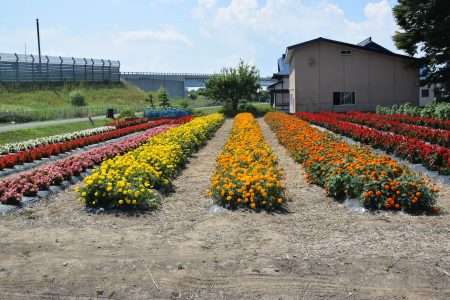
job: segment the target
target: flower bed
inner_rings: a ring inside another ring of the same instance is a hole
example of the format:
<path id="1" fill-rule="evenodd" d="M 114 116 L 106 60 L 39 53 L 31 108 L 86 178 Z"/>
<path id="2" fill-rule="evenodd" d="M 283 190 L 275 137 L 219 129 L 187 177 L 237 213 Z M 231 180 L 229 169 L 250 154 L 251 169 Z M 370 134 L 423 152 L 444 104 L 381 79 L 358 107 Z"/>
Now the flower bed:
<path id="1" fill-rule="evenodd" d="M 270 148 L 264 140 L 260 127 L 256 122 L 252 114 L 248 113 L 241 113 L 236 115 L 234 123 L 226 145 L 217 158 L 215 171 L 211 177 L 211 187 L 208 193 L 221 205 L 228 208 L 247 207 L 255 209 L 264 209 L 271 210 L 281 208 L 286 201 L 285 187 L 281 182 L 283 175 L 281 168 L 277 164 L 277 158 L 272 152 Z"/>
<path id="2" fill-rule="evenodd" d="M 150 109 L 145 112 L 144 111 L 144 116 L 150 118 L 170 118 L 187 116 L 192 114 L 192 111 L 188 108 L 170 108 L 166 109 L 160 108 L 162 109 Z"/>
<path id="3" fill-rule="evenodd" d="M 79 138 L 66 142 L 51 144 L 38 147 L 18 152 L 0 156 L 0 170 L 13 167 L 24 163 L 31 162 L 38 159 L 60 154 L 74 149 L 97 143 L 127 135 L 136 132 L 145 130 L 171 122 L 169 119 L 165 119 L 147 123 L 114 130 L 107 132 L 83 138 Z"/>
<path id="4" fill-rule="evenodd" d="M 312 127 L 306 122 L 294 116 L 289 116 L 282 113 L 270 113 L 265 116 L 266 121 L 275 132 L 279 141 L 287 148 L 293 158 L 302 164 L 306 171 L 308 180 L 325 188 L 328 194 L 338 199 L 343 199 L 347 197 L 358 199 L 366 208 L 375 209 L 383 208 L 413 212 L 430 211 L 439 212 L 435 206 L 437 189 L 431 181 L 425 179 L 405 166 L 398 163 L 389 157 L 374 153 L 370 148 L 350 145 L 329 133 L 321 131 Z"/>
<path id="5" fill-rule="evenodd" d="M 450 120 L 443 120 L 439 119 L 422 117 L 412 116 L 401 114 L 383 115 L 385 114 L 378 114 L 376 115 L 385 118 L 390 119 L 394 119 L 403 123 L 412 124 L 420 126 L 426 126 L 437 129 L 450 130 Z"/>
<path id="6" fill-rule="evenodd" d="M 189 154 L 197 149 L 212 136 L 224 121 L 224 117 L 218 114 L 195 118 L 190 122 L 167 131 L 163 134 L 153 137 L 146 143 L 135 150 L 118 157 L 104 161 L 99 169 L 94 169 L 93 174 L 83 179 L 84 185 L 79 191 L 81 195 L 80 200 L 90 207 L 148 209 L 157 205 L 158 199 L 153 193 L 152 189 L 170 188 L 170 179 L 175 176 L 180 168 L 186 161 Z"/>
<path id="7" fill-rule="evenodd" d="M 104 126 L 101 127 L 90 129 L 64 134 L 55 135 L 47 137 L 38 138 L 26 141 L 5 144 L 0 146 L 0 155 L 2 155 L 10 153 L 14 153 L 34 148 L 41 146 L 46 145 L 73 140 L 79 138 L 91 136 L 110 131 L 117 129 L 112 126 Z"/>
<path id="8" fill-rule="evenodd" d="M 352 138 L 357 141 L 368 144 L 376 148 L 382 149 L 399 157 L 407 160 L 413 163 L 419 163 L 431 170 L 435 170 L 442 174 L 446 175 L 450 174 L 450 150 L 447 148 L 429 144 L 420 139 L 412 138 L 405 136 L 381 131 L 363 126 L 341 121 L 335 118 L 318 114 L 306 113 L 296 113 L 297 116 L 311 123 L 319 125 L 332 131 Z"/>
<path id="9" fill-rule="evenodd" d="M 15 205 L 19 204 L 23 196 L 35 196 L 39 190 L 46 190 L 52 185 L 56 185 L 60 183 L 64 180 L 69 180 L 73 176 L 77 176 L 86 169 L 90 168 L 104 160 L 134 149 L 146 142 L 150 137 L 163 132 L 177 125 L 165 125 L 158 128 L 154 128 L 135 137 L 129 138 L 119 142 L 83 152 L 83 153 L 74 155 L 50 165 L 43 166 L 33 171 L 21 174 L 17 176 L 9 178 L 0 182 L 0 203 L 5 204 Z"/>
<path id="10" fill-rule="evenodd" d="M 148 122 L 148 118 L 144 117 L 145 118 L 135 118 L 131 120 L 122 120 L 118 119 L 105 124 L 105 126 L 113 126 L 116 128 L 123 128 Z"/>
<path id="11" fill-rule="evenodd" d="M 449 147 L 450 145 L 450 131 L 446 130 L 434 129 L 423 126 L 412 125 L 403 123 L 391 117 L 381 116 L 376 114 L 370 113 L 353 112 L 348 114 L 325 112 L 320 112 L 319 115 L 328 117 L 332 117 L 342 121 L 363 125 L 383 131 L 391 132 L 413 138 L 418 138 L 433 144 Z"/>

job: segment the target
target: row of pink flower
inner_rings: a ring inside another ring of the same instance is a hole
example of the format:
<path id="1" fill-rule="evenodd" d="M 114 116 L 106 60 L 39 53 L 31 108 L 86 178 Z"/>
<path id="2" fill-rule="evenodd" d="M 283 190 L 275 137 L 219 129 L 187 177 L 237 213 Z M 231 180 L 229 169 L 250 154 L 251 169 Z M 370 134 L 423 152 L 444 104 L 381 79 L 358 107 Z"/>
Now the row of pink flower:
<path id="1" fill-rule="evenodd" d="M 16 165 L 18 165 L 31 162 L 35 160 L 63 153 L 71 150 L 89 145 L 98 143 L 123 136 L 136 132 L 145 130 L 169 123 L 171 119 L 164 119 L 156 121 L 114 130 L 91 136 L 79 138 L 69 141 L 45 145 L 15 153 L 11 153 L 6 155 L 0 156 L 0 170 L 7 168 L 12 168 Z"/>
<path id="2" fill-rule="evenodd" d="M 21 201 L 23 196 L 35 196 L 39 190 L 47 190 L 50 186 L 59 184 L 64 180 L 70 180 L 73 176 L 77 176 L 86 169 L 90 168 L 106 159 L 135 149 L 146 142 L 150 138 L 180 124 L 188 122 L 193 118 L 184 117 L 171 122 L 171 124 L 162 126 L 143 133 L 135 137 L 129 138 L 122 141 L 97 148 L 73 155 L 63 160 L 58 161 L 53 164 L 43 166 L 30 172 L 23 173 L 17 176 L 8 178 L 0 182 L 0 204 L 18 205 Z"/>
<path id="3" fill-rule="evenodd" d="M 420 126 L 403 123 L 395 119 L 385 115 L 371 113 L 353 112 L 345 114 L 329 112 L 320 112 L 321 115 L 335 118 L 344 121 L 367 126 L 373 128 L 384 131 L 387 131 L 402 135 L 408 136 L 412 138 L 418 138 L 433 144 L 448 147 L 450 146 L 450 130 L 435 129 L 423 126 Z"/>

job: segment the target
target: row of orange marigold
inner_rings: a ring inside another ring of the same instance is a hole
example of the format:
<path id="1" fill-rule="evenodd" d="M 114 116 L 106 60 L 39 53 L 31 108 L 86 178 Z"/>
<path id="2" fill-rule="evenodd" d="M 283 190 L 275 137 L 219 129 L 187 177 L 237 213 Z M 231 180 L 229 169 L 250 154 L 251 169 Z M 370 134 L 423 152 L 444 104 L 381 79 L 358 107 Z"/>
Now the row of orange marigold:
<path id="1" fill-rule="evenodd" d="M 351 145 L 329 133 L 318 130 L 299 118 L 281 113 L 276 112 L 266 114 L 265 119 L 276 135 L 281 144 L 285 146 L 296 161 L 302 164 L 305 169 L 308 181 L 324 187 L 328 194 L 336 199 L 355 198 L 359 200 L 365 208 L 378 209 L 383 208 L 413 212 L 426 211 L 440 212 L 435 205 L 438 190 L 430 179 L 425 179 L 417 173 L 411 171 L 406 165 L 398 163 L 388 156 L 380 155 L 374 152 L 370 148 L 356 145 Z"/>
<path id="2" fill-rule="evenodd" d="M 236 116 L 226 144 L 223 150 L 217 158 L 215 170 L 211 178 L 211 186 L 208 192 L 215 200 L 219 204 L 228 208 L 246 207 L 254 209 L 263 209 L 270 210 L 279 209 L 286 203 L 286 189 L 282 182 L 284 176 L 281 168 L 278 167 L 277 158 L 265 141 L 260 128 L 251 113 L 241 113 Z"/>

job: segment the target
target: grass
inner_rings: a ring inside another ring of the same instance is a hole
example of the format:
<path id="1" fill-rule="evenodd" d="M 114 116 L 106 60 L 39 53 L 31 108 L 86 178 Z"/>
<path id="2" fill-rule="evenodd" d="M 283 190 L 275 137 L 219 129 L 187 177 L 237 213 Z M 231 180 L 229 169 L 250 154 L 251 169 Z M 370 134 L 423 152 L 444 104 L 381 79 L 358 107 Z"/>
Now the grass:
<path id="1" fill-rule="evenodd" d="M 81 130 L 103 126 L 106 123 L 110 121 L 110 119 L 106 119 L 94 120 L 95 127 L 94 125 L 93 127 L 89 121 L 84 121 L 72 123 L 60 124 L 44 126 L 37 127 L 33 128 L 21 129 L 17 130 L 5 131 L 1 132 L 0 137 L 0 144 L 22 141 L 28 140 L 36 138 L 43 137 L 60 134 L 73 132 Z"/>
<path id="2" fill-rule="evenodd" d="M 206 115 L 217 113 L 221 110 L 222 107 L 220 106 L 216 107 L 202 108 L 196 108 L 192 110 L 196 113 L 202 113 Z"/>
<path id="3" fill-rule="evenodd" d="M 12 121 L 19 122 L 39 121 L 57 119 L 62 119 L 78 117 L 101 115 L 105 114 L 107 108 L 114 108 L 118 113 L 127 110 L 144 111 L 149 105 L 145 100 L 147 94 L 137 87 L 127 82 L 116 83 L 91 85 L 80 83 L 68 83 L 62 86 L 7 85 L 0 83 L 0 122 L 8 122 Z M 70 102 L 69 95 L 72 90 L 81 90 L 85 95 L 86 106 L 80 107 L 73 106 Z"/>
<path id="4" fill-rule="evenodd" d="M 145 99 L 146 93 L 137 87 L 127 82 L 123 82 L 118 84 L 102 85 L 97 86 L 93 85 L 73 84 L 64 85 L 66 86 L 20 89 L 19 87 L 11 88 L 0 86 L 0 105 L 3 107 L 23 108 L 35 110 L 61 108 L 72 108 L 69 99 L 69 93 L 73 90 L 82 90 L 85 95 L 85 100 L 88 106 L 111 105 L 129 105 L 146 104 Z"/>

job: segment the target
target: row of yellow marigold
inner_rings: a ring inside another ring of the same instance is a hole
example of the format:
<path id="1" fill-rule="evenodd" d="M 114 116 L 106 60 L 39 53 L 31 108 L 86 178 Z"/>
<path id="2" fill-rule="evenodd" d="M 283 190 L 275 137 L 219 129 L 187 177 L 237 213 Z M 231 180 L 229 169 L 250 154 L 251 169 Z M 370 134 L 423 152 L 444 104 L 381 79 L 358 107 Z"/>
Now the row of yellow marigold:
<path id="1" fill-rule="evenodd" d="M 397 163 L 392 158 L 374 153 L 371 148 L 351 145 L 329 133 L 320 131 L 297 117 L 276 112 L 266 114 L 265 120 L 274 131 L 278 139 L 288 150 L 293 158 L 304 166 L 309 181 L 324 187 L 329 195 L 338 199 L 351 198 L 358 198 L 366 208 L 377 209 L 384 208 L 411 211 L 434 211 L 436 214 L 439 210 L 435 206 L 437 189 L 434 183 L 411 171 L 406 165 Z"/>
<path id="2" fill-rule="evenodd" d="M 265 141 L 260 128 L 251 113 L 240 113 L 235 118 L 234 123 L 226 145 L 217 158 L 215 170 L 211 178 L 211 186 L 208 192 L 219 204 L 228 208 L 247 207 L 255 209 L 264 209 L 271 210 L 281 208 L 286 201 L 286 196 L 285 187 L 282 183 L 283 176 L 282 169 L 278 167 L 277 158 L 272 152 L 270 148 Z"/>
<path id="3" fill-rule="evenodd" d="M 186 161 L 190 153 L 197 150 L 220 127 L 224 120 L 223 114 L 214 114 L 207 116 L 195 118 L 186 124 L 172 128 L 161 134 L 151 137 L 148 142 L 134 150 L 104 161 L 98 169 L 94 169 L 92 174 L 83 180 L 84 186 L 80 189 L 76 188 L 81 195 L 79 199 L 89 207 L 105 207 L 112 208 L 117 207 L 142 208 L 147 209 L 156 206 L 159 200 L 152 189 L 165 189 L 170 188 L 170 179 L 175 177 L 179 169 Z"/>

